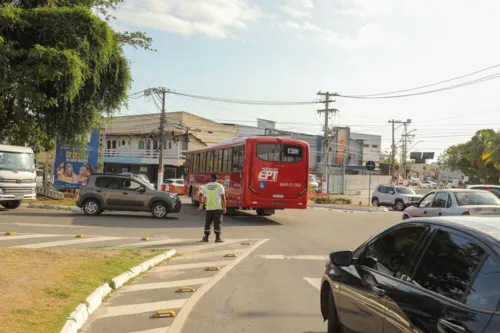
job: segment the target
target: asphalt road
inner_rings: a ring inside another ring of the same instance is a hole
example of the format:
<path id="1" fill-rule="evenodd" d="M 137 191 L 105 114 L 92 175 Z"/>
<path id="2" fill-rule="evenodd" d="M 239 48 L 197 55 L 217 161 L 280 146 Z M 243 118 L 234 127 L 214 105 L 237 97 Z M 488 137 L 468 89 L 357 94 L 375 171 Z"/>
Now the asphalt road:
<path id="1" fill-rule="evenodd" d="M 85 328 L 84 332 L 165 332 L 168 327 L 183 322 L 182 332 L 232 333 L 237 332 L 282 332 L 313 333 L 326 332 L 326 326 L 320 315 L 318 283 L 324 268 L 325 256 L 332 251 L 354 248 L 370 236 L 399 220 L 402 213 L 345 212 L 336 210 L 318 209 L 282 211 L 271 217 L 258 217 L 251 213 L 242 213 L 224 217 L 223 236 L 227 242 L 216 248 L 212 238 L 209 244 L 196 243 L 203 233 L 203 214 L 186 204 L 182 212 L 163 220 L 155 220 L 147 214 L 105 213 L 98 217 L 89 217 L 73 213 L 27 209 L 0 212 L 0 242 L 0 246 L 45 247 L 143 247 L 176 248 L 185 255 L 154 270 L 135 283 L 143 287 L 128 286 L 133 290 L 118 291 Z M 151 319 L 152 311 L 166 307 L 175 308 L 179 315 L 175 321 L 171 318 Z M 198 291 L 193 296 L 175 293 L 175 288 L 185 283 L 195 284 Z M 219 263 L 224 274 L 212 287 L 217 272 L 205 273 L 202 268 Z M 237 253 L 238 258 L 223 258 L 223 253 Z M 6 231 L 16 232 L 18 236 L 1 236 Z M 141 237 L 151 237 L 150 241 L 142 242 Z M 84 234 L 86 238 L 75 238 L 75 234 Z M 252 246 L 242 245 L 242 241 L 250 241 Z"/>

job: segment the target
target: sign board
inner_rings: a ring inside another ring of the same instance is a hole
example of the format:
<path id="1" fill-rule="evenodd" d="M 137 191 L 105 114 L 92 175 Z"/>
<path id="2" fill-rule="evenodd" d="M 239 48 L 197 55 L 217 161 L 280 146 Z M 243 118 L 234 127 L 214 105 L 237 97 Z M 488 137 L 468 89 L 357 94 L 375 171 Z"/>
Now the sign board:
<path id="1" fill-rule="evenodd" d="M 422 157 L 422 153 L 420 152 L 411 152 L 410 155 L 410 159 L 413 160 L 420 160 Z"/>
<path id="2" fill-rule="evenodd" d="M 302 148 L 301 146 L 293 145 L 284 145 L 284 150 L 283 152 L 285 157 L 301 157 L 302 155 Z"/>
<path id="3" fill-rule="evenodd" d="M 422 159 L 426 160 L 430 160 L 434 159 L 435 153 L 433 152 L 423 152 L 422 155 Z"/>
<path id="4" fill-rule="evenodd" d="M 373 171 L 375 169 L 376 165 L 374 161 L 368 161 L 366 164 L 366 169 L 370 171 Z"/>
<path id="5" fill-rule="evenodd" d="M 336 149 L 336 164 L 339 165 L 343 165 L 346 153 L 348 152 L 349 148 L 350 128 L 348 127 L 337 127 L 336 138 L 337 138 Z"/>
<path id="6" fill-rule="evenodd" d="M 99 137 L 98 130 L 93 130 L 89 136 L 86 145 L 82 147 L 68 145 L 59 140 L 57 141 L 55 161 L 54 172 L 54 187 L 58 189 L 75 189 L 80 188 L 86 177 L 97 169 L 98 151 L 98 145 Z"/>

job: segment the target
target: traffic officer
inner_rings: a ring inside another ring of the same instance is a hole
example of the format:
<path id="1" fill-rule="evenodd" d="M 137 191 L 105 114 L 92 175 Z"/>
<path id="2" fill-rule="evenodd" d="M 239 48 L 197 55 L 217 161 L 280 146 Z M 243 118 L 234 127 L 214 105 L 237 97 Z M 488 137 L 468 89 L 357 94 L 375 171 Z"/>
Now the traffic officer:
<path id="1" fill-rule="evenodd" d="M 215 242 L 220 243 L 224 241 L 221 238 L 221 227 L 223 214 L 226 212 L 226 204 L 225 191 L 223 186 L 217 182 L 217 176 L 215 173 L 211 175 L 211 182 L 203 186 L 202 192 L 203 196 L 201 198 L 199 210 L 203 209 L 203 204 L 205 201 L 206 216 L 205 223 L 204 236 L 201 242 L 208 242 L 209 234 L 210 236 L 212 221 L 214 224 L 214 232 L 216 236 Z"/>

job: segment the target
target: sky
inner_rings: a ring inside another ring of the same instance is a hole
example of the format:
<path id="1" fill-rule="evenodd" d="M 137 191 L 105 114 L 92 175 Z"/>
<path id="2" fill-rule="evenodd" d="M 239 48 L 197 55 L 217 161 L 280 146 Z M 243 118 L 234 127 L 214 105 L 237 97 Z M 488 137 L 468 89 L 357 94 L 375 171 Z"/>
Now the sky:
<path id="1" fill-rule="evenodd" d="M 114 26 L 119 30 L 144 31 L 153 39 L 154 52 L 126 48 L 126 55 L 130 61 L 133 79 L 132 94 L 150 87 L 164 87 L 180 93 L 249 100 L 294 101 L 316 101 L 318 90 L 352 96 L 389 92 L 433 83 L 473 72 L 500 63 L 500 45 L 498 41 L 500 1 L 494 0 L 422 0 L 416 1 L 376 0 L 126 0 L 116 11 Z M 478 130 L 484 128 L 500 128 L 500 78 L 465 87 L 431 94 L 403 98 L 362 100 L 337 97 L 332 106 L 340 111 L 329 122 L 341 126 L 350 126 L 352 132 L 382 135 L 382 149 L 389 149 L 391 142 L 391 127 L 387 120 L 413 120 L 408 130 L 414 130 L 413 151 L 435 151 L 439 154 L 450 145 L 466 141 Z M 186 111 L 212 120 L 256 126 L 256 117 L 276 121 L 278 129 L 317 134 L 321 134 L 323 121 L 316 111 L 323 105 L 291 106 L 258 106 L 210 102 L 169 94 L 166 100 L 166 111 Z M 159 110 L 150 98 L 130 99 L 129 107 L 120 111 L 122 115 L 154 113 Z M 500 66 L 477 75 L 432 88 L 436 88 L 499 73 Z M 402 133 L 401 128 L 395 133 L 398 142 Z"/>

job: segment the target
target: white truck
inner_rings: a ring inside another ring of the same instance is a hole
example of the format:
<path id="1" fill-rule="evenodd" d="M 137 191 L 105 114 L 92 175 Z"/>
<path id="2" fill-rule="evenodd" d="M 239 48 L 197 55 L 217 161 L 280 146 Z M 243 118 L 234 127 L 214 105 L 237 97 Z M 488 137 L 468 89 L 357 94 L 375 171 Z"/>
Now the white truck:
<path id="1" fill-rule="evenodd" d="M 36 199 L 36 171 L 34 151 L 31 148 L 18 146 L 6 145 L 0 145 L 0 204 L 7 209 L 15 209 L 20 206 L 21 200 L 32 200 Z"/>

